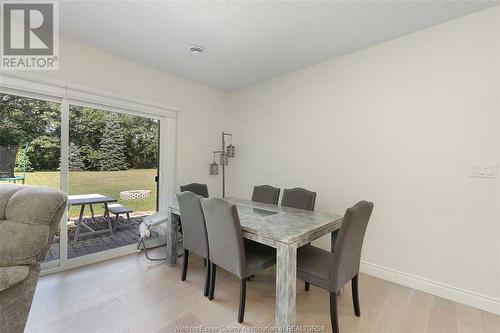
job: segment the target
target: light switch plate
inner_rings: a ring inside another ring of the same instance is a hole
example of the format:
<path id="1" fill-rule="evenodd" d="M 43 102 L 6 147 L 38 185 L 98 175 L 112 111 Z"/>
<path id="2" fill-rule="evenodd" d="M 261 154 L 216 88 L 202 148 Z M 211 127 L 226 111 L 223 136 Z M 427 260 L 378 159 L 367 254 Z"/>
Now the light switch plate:
<path id="1" fill-rule="evenodd" d="M 497 165 L 495 164 L 486 164 L 482 165 L 476 165 L 471 167 L 469 171 L 469 177 L 480 178 L 496 178 L 497 176 Z"/>

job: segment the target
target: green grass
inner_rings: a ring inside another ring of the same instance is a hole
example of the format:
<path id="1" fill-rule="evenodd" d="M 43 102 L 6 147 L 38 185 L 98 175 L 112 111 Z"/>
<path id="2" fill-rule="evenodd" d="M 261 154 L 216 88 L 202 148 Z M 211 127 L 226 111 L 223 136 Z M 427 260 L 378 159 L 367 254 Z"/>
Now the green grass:
<path id="1" fill-rule="evenodd" d="M 135 211 L 154 211 L 156 208 L 156 185 L 154 178 L 156 175 L 156 169 L 132 169 L 124 171 L 78 171 L 69 172 L 69 194 L 89 194 L 96 193 L 112 197 L 118 200 L 119 203 L 131 208 Z M 25 184 L 36 186 L 43 186 L 60 189 L 60 172 L 56 171 L 39 171 L 26 173 L 26 179 Z M 119 192 L 127 190 L 152 190 L 151 197 L 147 199 L 129 200 L 125 201 L 120 199 Z M 79 207 L 71 207 L 69 216 L 73 217 L 78 216 L 79 211 Z M 96 214 L 102 214 L 103 211 L 99 204 L 94 207 Z M 88 209 L 85 214 L 89 214 Z"/>

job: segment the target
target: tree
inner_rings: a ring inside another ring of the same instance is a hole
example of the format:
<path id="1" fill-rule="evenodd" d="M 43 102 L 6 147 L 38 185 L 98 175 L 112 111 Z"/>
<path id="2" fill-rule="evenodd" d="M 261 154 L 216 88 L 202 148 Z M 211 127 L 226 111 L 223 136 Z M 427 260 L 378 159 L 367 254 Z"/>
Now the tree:
<path id="1" fill-rule="evenodd" d="M 122 128 L 126 129 L 124 132 L 124 136 L 127 147 L 126 154 L 127 164 L 136 168 L 153 168 L 157 167 L 158 159 L 158 137 L 159 121 L 155 119 L 130 115 L 119 114 L 119 121 Z"/>
<path id="2" fill-rule="evenodd" d="M 82 106 L 70 105 L 69 120 L 69 139 L 79 149 L 82 162 L 86 170 L 101 170 L 103 162 L 113 158 L 115 151 L 111 154 L 101 148 L 106 131 L 108 135 L 121 134 L 124 144 L 120 144 L 125 162 L 119 158 L 112 164 L 119 164 L 118 169 L 129 168 L 153 168 L 157 166 L 158 160 L 158 148 L 159 120 L 124 114 L 116 114 L 115 116 L 119 129 L 105 130 L 109 119 L 110 112 Z M 17 167 L 19 171 L 19 156 L 22 152 L 21 145 L 28 144 L 28 166 L 37 171 L 42 170 L 59 170 L 61 147 L 61 112 L 59 103 L 0 93 L 0 146 L 19 146 Z M 0 156 L 0 166 L 6 160 L 5 156 Z"/>
<path id="3" fill-rule="evenodd" d="M 57 170 L 58 168 L 61 156 L 61 142 L 59 137 L 54 137 L 50 135 L 43 135 L 39 137 L 32 140 L 28 147 L 27 153 L 30 159 L 31 166 L 33 170 L 37 171 L 44 170 Z"/>
<path id="4" fill-rule="evenodd" d="M 100 144 L 109 113 L 104 111 L 92 108 L 70 105 L 70 121 L 69 132 L 71 141 L 80 148 L 82 158 L 86 166 L 87 170 L 100 170 L 101 166 L 101 157 Z M 126 126 L 121 128 L 126 130 Z"/>
<path id="5" fill-rule="evenodd" d="M 60 155 L 60 112 L 58 103 L 5 94 L 0 94 L 0 146 L 21 146 L 26 143 L 30 144 L 28 150 L 30 166 L 36 170 L 53 170 L 57 168 Z M 2 161 L 8 157 L 4 154 L 0 156 L 0 166 Z M 23 150 L 19 148 L 18 153 Z"/>
<path id="6" fill-rule="evenodd" d="M 86 167 L 83 161 L 80 148 L 75 144 L 71 141 L 69 148 L 69 154 L 68 167 L 70 171 L 82 171 L 86 169 Z"/>
<path id="7" fill-rule="evenodd" d="M 126 146 L 121 127 L 118 122 L 118 115 L 114 113 L 110 113 L 105 126 L 100 144 L 101 156 L 101 170 L 106 171 L 111 171 L 124 170 L 128 169 L 125 156 L 125 152 Z"/>
<path id="8" fill-rule="evenodd" d="M 22 144 L 29 143 L 35 139 L 43 135 L 60 138 L 60 111 L 57 103 L 17 96 L 4 94 L 0 94 L 0 144 L 8 145 L 11 144 Z"/>

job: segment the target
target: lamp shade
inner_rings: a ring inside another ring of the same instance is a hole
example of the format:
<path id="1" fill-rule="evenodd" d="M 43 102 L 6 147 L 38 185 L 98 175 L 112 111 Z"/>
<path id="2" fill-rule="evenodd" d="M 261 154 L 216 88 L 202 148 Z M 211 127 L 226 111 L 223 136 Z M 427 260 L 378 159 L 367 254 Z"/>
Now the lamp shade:
<path id="1" fill-rule="evenodd" d="M 227 154 L 223 153 L 221 153 L 220 156 L 220 164 L 223 165 L 227 166 L 229 161 L 228 156 Z"/>
<path id="2" fill-rule="evenodd" d="M 210 175 L 218 175 L 219 168 L 218 164 L 215 161 L 210 164 Z"/>
<path id="3" fill-rule="evenodd" d="M 227 146 L 227 156 L 232 158 L 235 157 L 235 146 L 231 144 Z"/>

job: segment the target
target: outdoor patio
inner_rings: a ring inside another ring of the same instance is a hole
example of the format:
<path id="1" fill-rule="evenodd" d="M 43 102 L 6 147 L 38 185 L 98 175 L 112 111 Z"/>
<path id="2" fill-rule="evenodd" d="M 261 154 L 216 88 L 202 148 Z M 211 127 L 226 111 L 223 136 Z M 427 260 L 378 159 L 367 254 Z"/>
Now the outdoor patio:
<path id="1" fill-rule="evenodd" d="M 143 213 L 139 215 L 131 216 L 131 224 L 127 223 L 126 219 L 120 218 L 121 226 L 112 234 L 106 233 L 82 237 L 76 241 L 73 240 L 76 227 L 75 224 L 78 218 L 72 218 L 68 224 L 68 259 L 74 258 L 94 253 L 100 252 L 133 244 L 137 244 L 139 240 L 139 235 L 138 228 L 143 218 L 148 215 Z M 56 237 L 51 245 L 44 262 L 52 261 L 59 258 L 59 234 Z M 96 230 L 102 230 L 107 229 L 107 225 L 102 216 L 95 216 L 96 223 L 94 224 L 89 216 L 83 219 Z M 113 216 L 111 221 L 115 223 Z"/>

